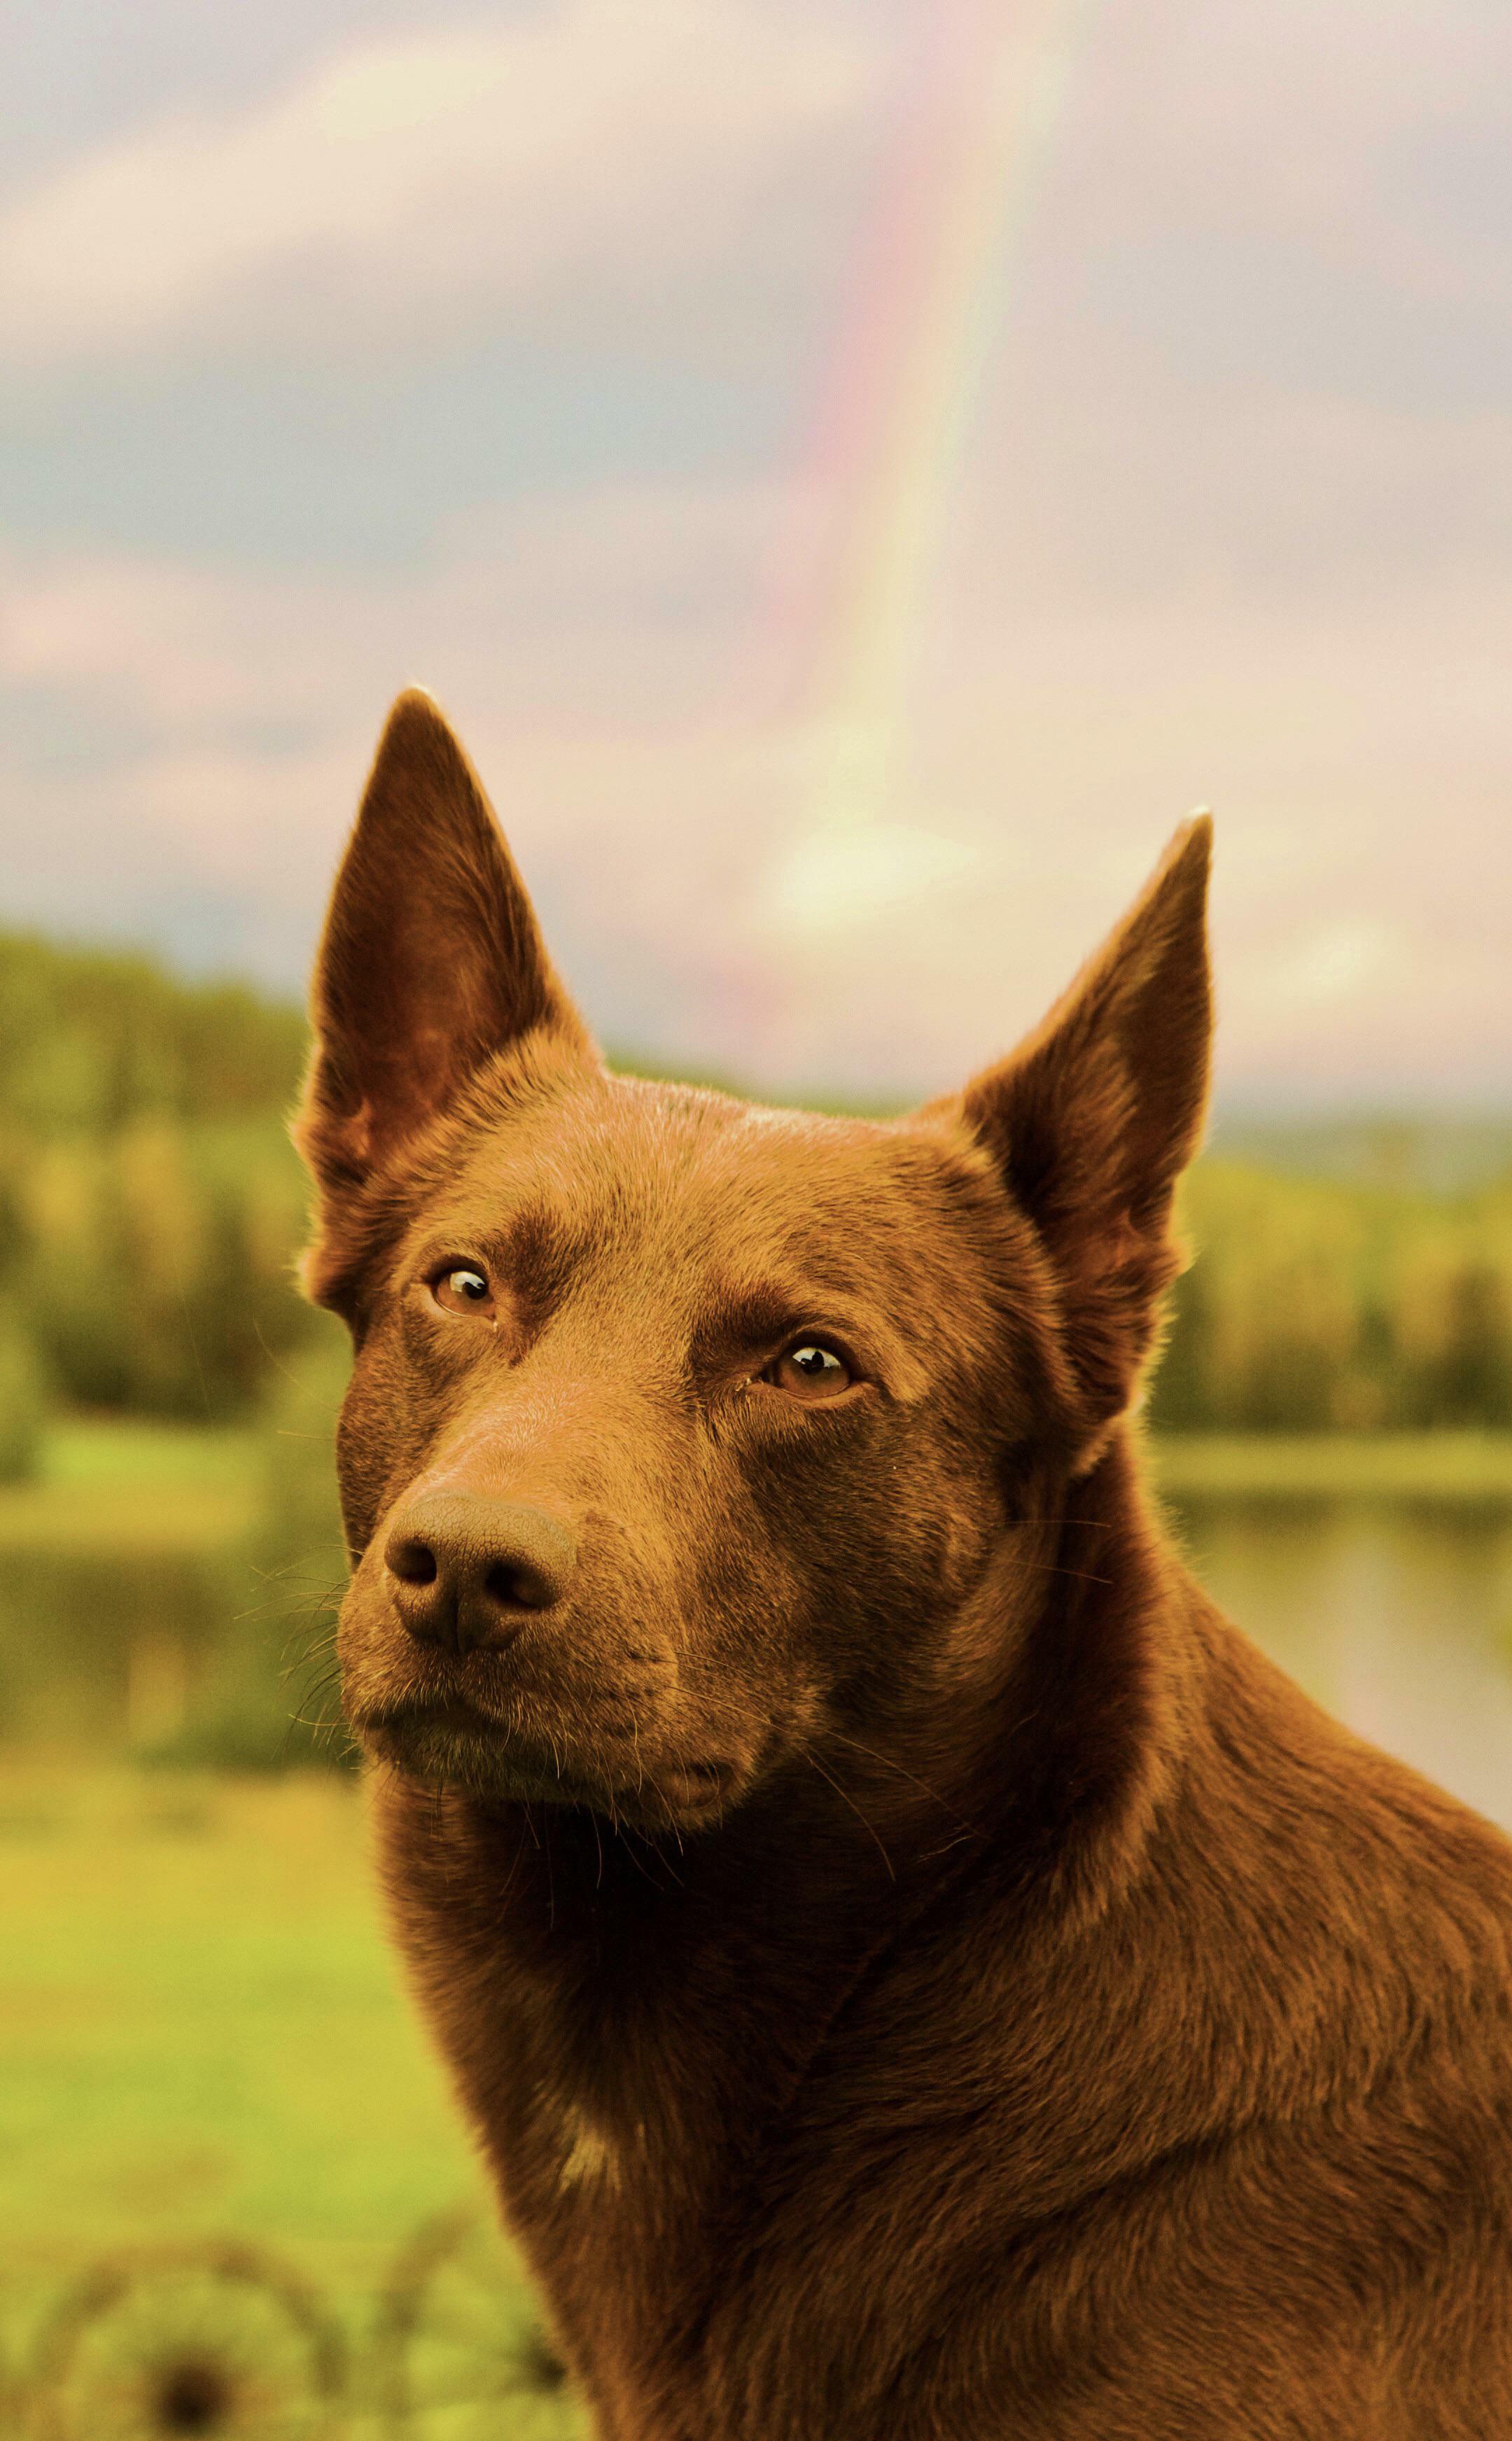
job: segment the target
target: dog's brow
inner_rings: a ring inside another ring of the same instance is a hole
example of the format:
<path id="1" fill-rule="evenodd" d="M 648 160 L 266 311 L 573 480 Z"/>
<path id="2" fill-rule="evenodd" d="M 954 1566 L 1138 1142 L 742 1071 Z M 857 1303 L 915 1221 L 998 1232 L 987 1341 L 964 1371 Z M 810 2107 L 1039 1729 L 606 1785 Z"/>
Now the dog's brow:
<path id="1" fill-rule="evenodd" d="M 770 1283 L 754 1284 L 715 1283 L 692 1332 L 694 1359 L 723 1354 L 773 1340 L 802 1318 L 802 1293 L 787 1284 Z"/>
<path id="2" fill-rule="evenodd" d="M 794 1277 L 756 1282 L 713 1284 L 693 1329 L 691 1352 L 695 1365 L 728 1360 L 734 1354 L 772 1345 L 795 1328 L 829 1326 L 851 1334 L 857 1330 L 850 1300 L 839 1297 L 818 1280 Z M 869 1345 L 875 1332 L 865 1331 Z"/>
<path id="3" fill-rule="evenodd" d="M 501 1232 L 501 1262 L 510 1287 L 530 1308 L 546 1312 L 561 1301 L 582 1251 L 581 1237 L 551 1205 L 537 1198 L 512 1215 Z"/>

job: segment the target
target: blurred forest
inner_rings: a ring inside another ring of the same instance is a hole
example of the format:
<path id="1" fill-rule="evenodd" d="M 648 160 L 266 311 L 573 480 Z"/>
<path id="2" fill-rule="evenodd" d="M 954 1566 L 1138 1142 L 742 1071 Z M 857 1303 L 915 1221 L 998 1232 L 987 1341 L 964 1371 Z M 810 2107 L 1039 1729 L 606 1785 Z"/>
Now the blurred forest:
<path id="1" fill-rule="evenodd" d="M 302 1016 L 238 985 L 186 985 L 145 959 L 60 948 L 34 937 L 0 935 L 0 1474 L 25 1473 L 40 1418 L 49 1404 L 217 1422 L 246 1413 L 279 1359 L 311 1327 L 289 1285 L 289 1264 L 303 1224 L 303 1181 L 282 1127 L 303 1058 Z"/>
<path id="2" fill-rule="evenodd" d="M 227 1423 L 286 1395 L 291 1358 L 321 1331 L 290 1285 L 305 1209 L 302 1179 L 283 1129 L 304 1056 L 301 1014 L 240 985 L 185 984 L 144 958 L 63 948 L 35 937 L 0 935 L 0 1475 L 25 1476 L 45 1415 L 54 1408 Z M 1197 1257 L 1176 1292 L 1169 1341 L 1151 1398 L 1151 1420 L 1164 1432 L 1346 1432 L 1512 1427 L 1512 1172 L 1452 1194 L 1397 1179 L 1300 1174 L 1222 1155 L 1199 1162 L 1183 1190 L 1183 1223 Z"/>
<path id="3" fill-rule="evenodd" d="M 1512 1424 L 1512 1176 L 1455 1197 L 1379 1184 L 1295 1176 L 1212 1157 L 1197 1164 L 1182 1188 L 1182 1221 L 1195 1258 L 1175 1291 L 1169 1337 L 1149 1402 L 1156 1429 L 1257 1433 L 1499 1428 Z"/>

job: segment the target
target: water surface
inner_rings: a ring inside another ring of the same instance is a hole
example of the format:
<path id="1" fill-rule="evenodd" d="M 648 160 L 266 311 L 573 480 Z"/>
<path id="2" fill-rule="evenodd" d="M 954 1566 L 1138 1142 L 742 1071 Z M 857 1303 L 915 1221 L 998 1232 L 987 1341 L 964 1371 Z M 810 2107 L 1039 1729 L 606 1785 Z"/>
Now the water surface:
<path id="1" fill-rule="evenodd" d="M 1228 1614 L 1332 1711 L 1512 1829 L 1512 1508 L 1222 1496 L 1170 1504 L 1195 1572 Z M 227 1555 L 27 1551 L 9 1552 L 0 1572 L 0 1744 L 119 1753 L 170 1739 L 194 1709 L 227 1641 L 256 1617 L 277 1660 L 300 1629 L 286 1588 L 271 1587 Z"/>
<path id="2" fill-rule="evenodd" d="M 1321 1702 L 1359 1731 L 1413 1764 L 1512 1830 L 1512 1516 L 1505 1510 L 1361 1502 L 1225 1501 L 1182 1504 L 1176 1513 L 1194 1571 L 1224 1610 Z"/>

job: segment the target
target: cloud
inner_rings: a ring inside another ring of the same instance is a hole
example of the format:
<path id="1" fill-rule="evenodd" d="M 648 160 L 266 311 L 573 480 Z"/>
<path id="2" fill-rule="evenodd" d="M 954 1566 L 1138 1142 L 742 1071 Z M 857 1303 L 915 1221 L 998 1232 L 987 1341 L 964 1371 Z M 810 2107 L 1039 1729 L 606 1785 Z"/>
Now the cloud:
<path id="1" fill-rule="evenodd" d="M 443 529 L 423 567 L 379 571 L 231 570 L 176 559 L 93 551 L 0 551 L 0 678 L 17 685 L 80 690 L 165 734 L 221 734 L 258 723 L 333 734 L 349 720 L 375 719 L 386 690 L 428 673 L 502 722 L 619 732 L 653 726 L 752 717 L 772 682 L 761 620 L 772 531 L 782 516 L 783 488 L 760 479 L 725 486 L 693 481 L 596 485 L 499 504 Z"/>
<path id="2" fill-rule="evenodd" d="M 206 336 L 244 346 L 274 336 L 380 346 L 472 322 L 502 301 L 550 297 L 554 312 L 592 292 L 623 301 L 686 276 L 718 255 L 759 196 L 783 221 L 790 181 L 861 126 L 878 72 L 878 49 L 853 32 L 743 0 L 561 0 L 493 26 L 464 23 L 352 47 L 325 63 L 276 100 L 221 118 L 178 118 L 73 162 L 0 214 L 0 331 L 22 364 L 64 362 Z"/>
<path id="3" fill-rule="evenodd" d="M 976 861 L 974 850 L 963 840 L 889 821 L 869 821 L 852 827 L 828 823 L 803 836 L 779 859 L 767 881 L 766 913 L 773 934 L 796 933 L 816 938 L 853 933 L 907 910 L 910 921 L 918 922 L 921 907 L 937 893 L 959 881 Z"/>
<path id="4" fill-rule="evenodd" d="M 1263 9 L 1236 0 L 1109 0 L 1083 54 L 1081 87 L 1072 93 L 1062 199 L 1074 238 L 1182 226 L 1212 241 L 1243 237 L 1298 249 L 1356 272 L 1370 269 L 1402 291 L 1504 300 L 1512 263 L 1507 93 L 1512 77 L 1512 17 L 1492 0 L 1452 0 L 1428 10 L 1413 0 L 1269 0 Z"/>
<path id="5" fill-rule="evenodd" d="M 579 337 L 611 316 L 623 337 L 637 316 L 693 283 L 702 339 L 739 324 L 751 300 L 791 316 L 855 228 L 855 180 L 894 134 L 893 103 L 951 39 L 949 9 L 786 7 L 770 0 L 538 0 L 525 8 L 372 37 L 317 60 L 277 95 L 234 109 L 180 111 L 68 161 L 0 210 L 0 333 L 20 365 L 55 367 L 163 350 L 357 354 L 476 333 L 526 312 Z M 1258 241 L 1415 296 L 1504 304 L 1511 269 L 1506 91 L 1512 72 L 1512 20 L 1465 0 L 1427 14 L 1412 0 L 1282 0 L 1259 12 L 1240 0 L 1108 0 L 1073 40 L 1035 244 L 1074 290 L 1106 247 L 1136 283 L 1141 251 L 1182 231 L 1218 253 Z"/>
<path id="6" fill-rule="evenodd" d="M 1363 993 L 1396 981 L 1402 964 L 1400 929 L 1377 921 L 1344 920 L 1307 930 L 1277 966 L 1270 979 L 1270 989 L 1276 1000 L 1294 1002 L 1308 1011 L 1357 1001 Z"/>
<path id="7" fill-rule="evenodd" d="M 133 744 L 84 771 L 43 760 L 11 777 L 10 905 L 64 923 L 125 931 L 297 984 L 388 693 L 410 677 L 435 685 L 484 770 L 564 967 L 605 1039 L 689 1066 L 789 1086 L 934 1091 L 1002 1049 L 1043 1010 L 1138 887 L 1176 821 L 1204 798 L 1219 818 L 1215 911 L 1226 1092 L 1502 1093 L 1512 1063 L 1512 985 L 1503 941 L 1512 866 L 1505 844 L 1504 677 L 1493 643 L 1512 624 L 1507 580 L 1475 568 L 1404 586 L 1343 618 L 1333 599 L 1226 604 L 1220 620 L 1201 598 L 1018 599 L 967 589 L 978 620 L 920 692 L 894 799 L 837 832 L 816 781 L 827 744 L 759 680 L 762 554 L 783 498 L 769 487 L 664 484 L 531 503 L 452 537 L 433 567 L 375 581 L 207 572 L 167 563 L 64 554 L 9 564 L 0 685 L 51 702 L 51 733 L 133 719 Z"/>

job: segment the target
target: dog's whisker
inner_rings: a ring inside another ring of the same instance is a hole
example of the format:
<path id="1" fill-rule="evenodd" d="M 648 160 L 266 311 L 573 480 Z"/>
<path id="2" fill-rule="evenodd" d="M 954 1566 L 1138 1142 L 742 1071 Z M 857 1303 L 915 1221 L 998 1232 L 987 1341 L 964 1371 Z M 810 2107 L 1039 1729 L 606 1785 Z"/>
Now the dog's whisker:
<path id="1" fill-rule="evenodd" d="M 833 1775 L 825 1769 L 810 1745 L 804 1742 L 800 1750 L 803 1757 L 856 1817 L 875 1844 L 891 1879 L 895 1882 L 897 1877 L 889 1853 L 878 1833 L 859 1806 Z"/>
<path id="2" fill-rule="evenodd" d="M 867 1745 L 851 1734 L 830 1727 L 824 1733 L 848 1745 L 908 1781 L 961 1824 L 968 1834 L 977 1827 L 936 1789 L 896 1760 Z"/>
<path id="3" fill-rule="evenodd" d="M 1061 1576 L 1107 1588 L 1111 1587 L 1114 1581 L 1089 1571 L 1077 1570 L 1059 1564 L 1024 1559 L 1017 1559 L 1015 1564 L 1023 1571 Z"/>

